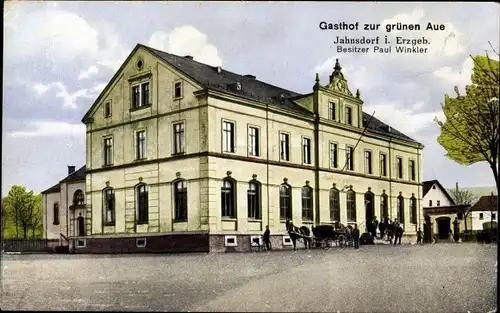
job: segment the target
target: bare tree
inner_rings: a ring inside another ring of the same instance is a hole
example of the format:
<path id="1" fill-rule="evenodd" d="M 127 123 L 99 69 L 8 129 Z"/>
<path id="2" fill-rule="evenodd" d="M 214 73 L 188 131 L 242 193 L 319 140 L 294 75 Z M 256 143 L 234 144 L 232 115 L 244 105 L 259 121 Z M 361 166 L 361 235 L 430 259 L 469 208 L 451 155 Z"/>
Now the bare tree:
<path id="1" fill-rule="evenodd" d="M 456 183 L 456 188 L 451 190 L 450 191 L 450 195 L 453 199 L 456 205 L 469 205 L 469 207 L 463 209 L 459 212 L 463 215 L 465 230 L 465 235 L 468 236 L 467 232 L 468 230 L 467 223 L 467 219 L 470 214 L 471 205 L 477 200 L 477 197 L 472 191 L 463 189 L 459 189 L 458 183 Z"/>

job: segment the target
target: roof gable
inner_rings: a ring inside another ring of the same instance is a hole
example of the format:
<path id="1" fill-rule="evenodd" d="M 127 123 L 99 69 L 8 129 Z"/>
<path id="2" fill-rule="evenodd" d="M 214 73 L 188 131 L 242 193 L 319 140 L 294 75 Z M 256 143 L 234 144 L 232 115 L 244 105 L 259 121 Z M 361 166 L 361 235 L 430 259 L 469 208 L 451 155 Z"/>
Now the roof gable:
<path id="1" fill-rule="evenodd" d="M 436 185 L 450 202 L 452 205 L 456 205 L 455 201 L 453 199 L 448 192 L 440 183 L 438 180 L 429 180 L 431 181 L 426 181 L 422 182 L 423 192 L 423 197 L 431 190 L 432 186 Z"/>
<path id="2" fill-rule="evenodd" d="M 85 174 L 86 166 L 84 165 L 79 169 L 70 174 L 55 185 L 41 192 L 41 194 L 45 194 L 54 193 L 60 192 L 61 184 L 64 183 L 79 181 L 85 180 Z"/>
<path id="3" fill-rule="evenodd" d="M 498 209 L 498 196 L 494 195 L 489 195 L 491 196 L 484 196 L 480 197 L 478 201 L 472 206 L 470 210 L 473 211 L 497 211 Z"/>

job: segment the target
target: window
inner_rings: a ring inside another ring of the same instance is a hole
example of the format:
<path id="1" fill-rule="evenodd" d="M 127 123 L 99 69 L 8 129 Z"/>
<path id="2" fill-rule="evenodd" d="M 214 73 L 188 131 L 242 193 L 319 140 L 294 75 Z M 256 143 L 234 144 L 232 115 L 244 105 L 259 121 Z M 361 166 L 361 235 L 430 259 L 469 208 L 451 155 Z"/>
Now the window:
<path id="1" fill-rule="evenodd" d="M 346 123 L 350 125 L 352 125 L 352 108 L 350 107 L 346 107 Z"/>
<path id="2" fill-rule="evenodd" d="M 479 218 L 481 221 L 484 217 L 484 214 L 483 213 L 479 213 Z"/>
<path id="3" fill-rule="evenodd" d="M 146 238 L 137 238 L 136 241 L 136 247 L 146 247 L 146 242 L 147 244 Z"/>
<path id="4" fill-rule="evenodd" d="M 400 157 L 398 157 L 396 158 L 397 162 L 397 177 L 400 179 L 404 178 L 403 177 L 403 169 L 402 158 Z"/>
<path id="5" fill-rule="evenodd" d="M 261 218 L 260 213 L 260 185 L 261 184 L 256 181 L 251 181 L 248 188 L 247 193 L 248 218 L 256 219 L 260 219 Z"/>
<path id="6" fill-rule="evenodd" d="M 53 204 L 53 225 L 59 225 L 59 206 L 57 202 Z"/>
<path id="7" fill-rule="evenodd" d="M 429 207 L 432 207 L 432 200 L 429 200 Z"/>
<path id="8" fill-rule="evenodd" d="M 280 209 L 280 218 L 281 220 L 292 219 L 292 203 L 291 190 L 291 186 L 285 183 L 280 186 L 280 197 L 279 201 Z"/>
<path id="9" fill-rule="evenodd" d="M 346 151 L 347 169 L 348 170 L 353 171 L 354 169 L 354 160 L 353 151 L 354 151 L 353 147 L 347 146 Z"/>
<path id="10" fill-rule="evenodd" d="M 356 196 L 355 192 L 351 189 L 349 190 L 348 190 L 346 195 L 347 207 L 347 221 L 350 222 L 356 222 Z"/>
<path id="11" fill-rule="evenodd" d="M 305 221 L 313 221 L 313 207 L 312 209 L 313 204 L 312 193 L 313 193 L 312 188 L 308 186 L 304 186 L 302 189 L 302 220 Z"/>
<path id="12" fill-rule="evenodd" d="M 103 194 L 104 204 L 104 220 L 105 224 L 114 224 L 115 220 L 115 203 L 114 190 L 111 188 L 109 188 L 104 190 Z"/>
<path id="13" fill-rule="evenodd" d="M 397 199 L 397 215 L 398 221 L 402 224 L 404 224 L 404 199 L 402 195 L 399 195 Z"/>
<path id="14" fill-rule="evenodd" d="M 186 221 L 188 218 L 188 209 L 187 186 L 187 182 L 184 180 L 181 180 L 174 182 L 174 200 L 175 214 L 174 219 L 177 221 Z"/>
<path id="15" fill-rule="evenodd" d="M 137 224 L 147 224 L 148 222 L 148 194 L 147 187 L 145 184 L 141 184 L 136 187 L 136 214 Z"/>
<path id="16" fill-rule="evenodd" d="M 411 181 L 415 181 L 416 176 L 415 173 L 415 161 L 413 160 L 409 160 L 409 173 L 410 179 Z"/>
<path id="17" fill-rule="evenodd" d="M 104 117 L 106 117 L 106 118 L 111 116 L 111 104 L 110 102 L 106 102 L 104 106 Z"/>
<path id="18" fill-rule="evenodd" d="M 303 163 L 306 164 L 311 164 L 311 139 L 307 138 L 303 138 Z"/>
<path id="19" fill-rule="evenodd" d="M 379 215 L 383 218 L 389 218 L 388 209 L 388 196 L 384 191 L 381 196 L 380 204 L 381 208 L 381 215 Z"/>
<path id="20" fill-rule="evenodd" d="M 288 161 L 289 161 L 289 134 L 284 133 L 280 133 L 280 154 L 281 160 Z"/>
<path id="21" fill-rule="evenodd" d="M 335 222 L 341 221 L 340 220 L 340 194 L 339 190 L 334 187 L 334 188 L 330 189 L 330 221 Z"/>
<path id="22" fill-rule="evenodd" d="M 73 196 L 73 205 L 83 205 L 85 201 L 84 196 L 83 190 L 79 189 L 77 190 L 76 190 Z"/>
<path id="23" fill-rule="evenodd" d="M 248 154 L 251 156 L 259 156 L 259 129 L 256 127 L 249 127 L 248 130 Z"/>
<path id="24" fill-rule="evenodd" d="M 437 200 L 437 204 L 436 202 L 437 206 L 440 206 L 440 200 Z"/>
<path id="25" fill-rule="evenodd" d="M 182 83 L 180 82 L 178 82 L 174 84 L 174 98 L 181 98 L 182 96 Z"/>
<path id="26" fill-rule="evenodd" d="M 380 154 L 380 175 L 383 176 L 387 176 L 387 158 L 386 154 Z"/>
<path id="27" fill-rule="evenodd" d="M 330 143 L 330 163 L 332 168 L 338 168 L 338 145 L 335 143 Z"/>
<path id="28" fill-rule="evenodd" d="M 136 158 L 137 160 L 141 160 L 146 158 L 146 132 L 144 131 L 140 131 L 136 132 Z"/>
<path id="29" fill-rule="evenodd" d="M 413 194 L 410 200 L 410 223 L 415 224 L 417 224 L 417 199 L 416 199 Z"/>
<path id="30" fill-rule="evenodd" d="M 113 138 L 105 138 L 104 141 L 104 165 L 112 165 L 113 163 Z"/>
<path id="31" fill-rule="evenodd" d="M 434 185 L 433 184 L 432 189 L 436 189 L 436 185 Z"/>
<path id="32" fill-rule="evenodd" d="M 142 107 L 150 105 L 149 104 L 149 82 L 147 82 L 132 87 L 132 108 L 138 108 Z"/>
<path id="33" fill-rule="evenodd" d="M 497 219 L 496 218 L 496 214 L 494 213 L 492 213 L 491 218 L 493 220 Z"/>
<path id="34" fill-rule="evenodd" d="M 236 218 L 235 201 L 235 182 L 231 179 L 227 178 L 223 180 L 221 191 L 221 209 L 222 217 Z"/>
<path id="35" fill-rule="evenodd" d="M 372 152 L 370 151 L 365 151 L 365 170 L 366 174 L 372 174 Z"/>
<path id="36" fill-rule="evenodd" d="M 234 148 L 234 123 L 226 121 L 223 121 L 223 152 L 227 152 L 234 153 L 235 149 Z"/>
<path id="37" fill-rule="evenodd" d="M 180 153 L 184 153 L 184 142 L 185 138 L 184 131 L 184 123 L 180 122 L 182 123 L 176 123 L 173 125 L 174 137 L 174 154 Z"/>
<path id="38" fill-rule="evenodd" d="M 336 107 L 334 102 L 329 102 L 329 119 L 334 120 L 336 120 Z"/>

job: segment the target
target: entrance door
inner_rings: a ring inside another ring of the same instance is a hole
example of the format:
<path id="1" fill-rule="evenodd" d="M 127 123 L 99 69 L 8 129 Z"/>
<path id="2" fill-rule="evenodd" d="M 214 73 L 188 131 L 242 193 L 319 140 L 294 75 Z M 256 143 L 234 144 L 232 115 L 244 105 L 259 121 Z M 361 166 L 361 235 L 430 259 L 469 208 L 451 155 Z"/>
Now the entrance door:
<path id="1" fill-rule="evenodd" d="M 438 233 L 439 239 L 448 239 L 449 237 L 449 233 L 451 229 L 451 219 L 448 217 L 439 217 L 441 218 L 437 218 L 436 221 L 438 225 Z"/>
<path id="2" fill-rule="evenodd" d="M 365 193 L 365 212 L 366 222 L 368 226 L 374 219 L 374 197 L 373 193 L 369 192 Z"/>
<path id="3" fill-rule="evenodd" d="M 85 236 L 85 230 L 84 219 L 81 215 L 77 218 L 78 232 L 78 236 Z"/>

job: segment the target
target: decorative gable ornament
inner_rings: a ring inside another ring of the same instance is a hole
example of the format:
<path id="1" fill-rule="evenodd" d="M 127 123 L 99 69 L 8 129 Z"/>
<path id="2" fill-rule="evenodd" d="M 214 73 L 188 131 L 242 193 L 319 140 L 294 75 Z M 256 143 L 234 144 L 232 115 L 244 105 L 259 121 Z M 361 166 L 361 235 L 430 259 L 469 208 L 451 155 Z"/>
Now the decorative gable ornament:
<path id="1" fill-rule="evenodd" d="M 329 79 L 329 84 L 325 87 L 329 89 L 329 90 L 336 91 L 346 94 L 350 96 L 354 96 L 353 95 L 349 89 L 347 82 L 342 72 L 342 68 L 339 63 L 338 59 L 336 59 L 336 64 L 335 62 L 334 70 L 330 76 Z"/>

